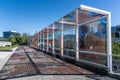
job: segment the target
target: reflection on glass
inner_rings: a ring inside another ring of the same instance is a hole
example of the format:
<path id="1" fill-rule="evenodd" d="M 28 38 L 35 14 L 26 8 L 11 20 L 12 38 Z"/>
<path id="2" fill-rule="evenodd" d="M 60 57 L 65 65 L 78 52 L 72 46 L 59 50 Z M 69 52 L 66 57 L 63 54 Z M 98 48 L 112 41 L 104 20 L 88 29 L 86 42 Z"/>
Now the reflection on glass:
<path id="1" fill-rule="evenodd" d="M 43 47 L 43 35 L 41 30 L 41 34 L 40 43 L 40 48 L 42 51 Z"/>
<path id="2" fill-rule="evenodd" d="M 83 25 L 79 27 L 79 50 L 91 51 L 92 52 L 98 52 L 102 54 L 96 55 L 98 54 L 88 53 L 90 52 L 82 53 L 80 51 L 79 55 L 79 58 L 85 60 L 100 64 L 105 65 L 106 65 L 106 58 L 107 60 L 106 56 L 103 56 L 102 53 L 106 53 L 106 19 L 104 18 L 90 23 L 88 24 Z"/>
<path id="3" fill-rule="evenodd" d="M 64 49 L 64 55 L 70 56 L 71 57 L 76 58 L 76 51 L 73 51 Z"/>
<path id="4" fill-rule="evenodd" d="M 75 39 L 76 41 L 75 37 L 76 39 L 75 32 L 75 28 L 70 29 L 64 30 L 63 34 L 64 32 L 63 36 L 64 42 L 64 48 L 69 49 L 75 49 L 76 45 L 75 44 Z"/>
<path id="5" fill-rule="evenodd" d="M 52 24 L 48 26 L 48 45 L 47 43 L 48 48 L 48 52 L 51 53 L 52 53 L 53 48 L 52 50 L 53 44 L 53 30 L 54 32 L 53 28 L 53 24 Z"/>
<path id="6" fill-rule="evenodd" d="M 79 27 L 79 49 L 81 50 L 85 50 L 99 52 L 105 53 L 106 51 L 106 47 L 105 49 L 106 45 L 105 43 L 106 43 L 105 39 L 106 41 L 105 37 L 106 39 L 106 19 L 104 18 L 105 19 L 101 19 L 88 24 L 83 25 Z"/>
<path id="7" fill-rule="evenodd" d="M 76 10 L 63 17 L 63 21 L 66 22 L 76 23 Z"/>
<path id="8" fill-rule="evenodd" d="M 43 31 L 43 49 L 46 50 L 47 50 L 47 37 L 48 29 L 46 27 Z"/>
<path id="9" fill-rule="evenodd" d="M 54 49 L 55 54 L 57 54 L 61 55 L 61 49 Z"/>
<path id="10" fill-rule="evenodd" d="M 54 24 L 54 30 L 55 32 L 58 31 L 62 29 L 62 23 L 56 22 Z"/>
<path id="11" fill-rule="evenodd" d="M 53 36 L 54 35 L 50 34 L 48 36 L 48 47 L 54 47 L 52 46 L 53 40 Z"/>
<path id="12" fill-rule="evenodd" d="M 103 65 L 107 65 L 107 59 L 106 61 L 107 57 L 106 55 L 100 55 L 96 54 L 86 53 L 79 52 L 79 58 L 85 60 L 96 63 Z"/>
<path id="13" fill-rule="evenodd" d="M 54 33 L 54 47 L 57 48 L 61 48 L 61 31 L 58 31 Z"/>
<path id="14" fill-rule="evenodd" d="M 72 24 L 64 24 L 63 29 L 67 29 L 68 27 L 68 29 L 76 26 Z"/>
<path id="15" fill-rule="evenodd" d="M 83 10 L 80 10 L 78 7 L 78 24 L 79 24 L 93 20 L 103 17 L 105 15 L 103 15 L 96 13 Z"/>

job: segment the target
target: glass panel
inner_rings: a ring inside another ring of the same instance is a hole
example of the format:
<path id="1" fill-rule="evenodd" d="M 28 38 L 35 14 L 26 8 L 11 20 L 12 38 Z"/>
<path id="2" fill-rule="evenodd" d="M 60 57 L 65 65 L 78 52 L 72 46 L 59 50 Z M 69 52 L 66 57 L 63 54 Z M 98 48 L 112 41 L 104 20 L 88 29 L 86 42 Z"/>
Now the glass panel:
<path id="1" fill-rule="evenodd" d="M 67 22 L 65 23 L 69 22 L 72 23 L 76 23 L 76 10 L 74 10 L 74 11 L 63 17 L 63 22 Z"/>
<path id="2" fill-rule="evenodd" d="M 46 27 L 43 31 L 44 43 L 44 45 L 43 45 L 45 52 L 47 49 L 47 31 L 48 31 Z"/>
<path id="3" fill-rule="evenodd" d="M 85 53 L 79 52 L 79 58 L 84 60 L 96 63 L 103 65 L 107 65 L 107 59 L 106 61 L 107 57 L 106 55 L 102 55 L 89 53 Z"/>
<path id="4" fill-rule="evenodd" d="M 40 30 L 39 35 L 39 48 L 41 51 L 41 34 L 42 34 Z"/>
<path id="5" fill-rule="evenodd" d="M 77 25 L 76 22 L 76 10 L 63 17 L 63 19 L 62 23 L 64 24 L 63 29 L 67 28 L 74 27 Z"/>
<path id="6" fill-rule="evenodd" d="M 51 24 L 48 28 L 48 46 L 49 48 L 53 47 L 53 24 Z M 50 49 L 47 50 L 50 51 Z"/>
<path id="7" fill-rule="evenodd" d="M 82 50 L 96 52 L 101 53 L 101 55 L 89 53 L 90 52 L 85 53 L 81 53 L 80 51 L 79 55 L 80 59 L 81 59 L 93 62 L 104 65 L 106 65 L 106 61 L 107 57 L 103 55 L 102 54 L 102 53 L 106 53 L 106 18 L 104 18 L 90 23 L 88 24 L 83 25 L 79 27 L 79 50 Z"/>
<path id="8" fill-rule="evenodd" d="M 53 33 L 53 24 L 52 24 L 48 26 L 48 33 L 50 33 L 48 34 Z"/>
<path id="9" fill-rule="evenodd" d="M 113 54 L 112 57 L 112 68 L 113 72 L 118 73 L 120 74 L 120 55 L 118 54 Z"/>
<path id="10" fill-rule="evenodd" d="M 78 9 L 78 24 L 84 23 L 85 22 L 89 22 L 89 21 L 97 19 L 102 17 L 106 15 L 104 15 L 96 13 L 83 10 Z"/>
<path id="11" fill-rule="evenodd" d="M 57 48 L 61 48 L 61 31 L 58 31 L 54 33 L 54 47 Z"/>
<path id="12" fill-rule="evenodd" d="M 58 22 L 55 22 L 54 25 L 54 47 L 57 48 L 61 48 L 61 34 L 62 24 Z M 59 22 L 61 20 L 60 18 Z"/>
<path id="13" fill-rule="evenodd" d="M 107 26 L 106 22 L 107 22 L 105 18 L 103 19 L 101 19 L 91 24 L 93 33 L 94 45 L 94 49 L 97 53 L 98 52 L 106 53 L 106 38 L 107 40 L 106 35 L 106 24 Z"/>
<path id="14" fill-rule="evenodd" d="M 79 50 L 84 50 L 93 51 L 97 52 L 106 53 L 106 19 L 104 18 L 105 19 L 101 19 L 88 24 L 83 25 L 79 27 Z"/>
<path id="15" fill-rule="evenodd" d="M 48 47 L 53 47 L 53 44 L 52 46 L 53 42 L 53 34 L 51 32 L 48 36 Z"/>
<path id="16" fill-rule="evenodd" d="M 32 36 L 32 42 L 31 43 L 33 47 L 38 48 L 38 35 L 39 37 L 38 33 L 34 33 L 36 34 Z"/>
<path id="17" fill-rule="evenodd" d="M 61 55 L 61 49 L 56 49 L 55 47 L 54 51 L 56 55 L 57 54 Z"/>
<path id="18" fill-rule="evenodd" d="M 57 21 L 57 22 L 54 23 L 54 31 L 58 31 L 62 29 L 62 24 Z"/>
<path id="19" fill-rule="evenodd" d="M 41 30 L 41 34 L 39 35 L 41 35 L 40 44 L 40 50 L 43 50 L 43 34 Z"/>
<path id="20" fill-rule="evenodd" d="M 48 52 L 52 53 L 53 48 L 49 47 L 48 48 Z"/>
<path id="21" fill-rule="evenodd" d="M 73 28 L 71 29 L 64 30 L 63 34 L 64 44 L 64 48 L 69 49 L 75 49 L 76 47 L 75 43 L 76 45 L 75 41 L 76 42 L 75 28 Z"/>
<path id="22" fill-rule="evenodd" d="M 76 25 L 68 24 L 64 24 L 63 27 L 63 29 L 69 28 L 76 27 Z"/>
<path id="23" fill-rule="evenodd" d="M 76 58 L 76 51 L 73 51 L 64 49 L 63 53 L 64 51 L 64 55 L 70 56 L 71 57 Z"/>

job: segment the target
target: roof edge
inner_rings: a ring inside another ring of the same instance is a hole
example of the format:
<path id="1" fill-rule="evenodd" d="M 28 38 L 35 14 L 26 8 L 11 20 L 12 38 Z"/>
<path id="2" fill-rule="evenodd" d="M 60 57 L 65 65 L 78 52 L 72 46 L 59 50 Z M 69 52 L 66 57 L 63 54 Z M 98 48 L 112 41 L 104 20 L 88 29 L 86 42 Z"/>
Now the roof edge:
<path id="1" fill-rule="evenodd" d="M 106 15 L 110 15 L 111 13 L 107 11 L 95 8 L 88 6 L 84 5 L 80 5 L 80 9 L 93 12 Z"/>

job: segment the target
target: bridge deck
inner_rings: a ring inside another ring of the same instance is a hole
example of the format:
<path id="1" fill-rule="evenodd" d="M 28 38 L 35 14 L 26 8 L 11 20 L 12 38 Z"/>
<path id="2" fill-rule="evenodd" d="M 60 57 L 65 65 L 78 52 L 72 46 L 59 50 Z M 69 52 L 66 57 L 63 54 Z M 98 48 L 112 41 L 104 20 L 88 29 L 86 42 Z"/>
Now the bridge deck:
<path id="1" fill-rule="evenodd" d="M 71 75 L 79 74 L 80 75 L 99 75 L 92 72 L 82 68 L 66 62 L 56 58 L 54 58 L 50 56 L 34 49 L 26 46 L 19 46 L 7 62 L 3 68 L 0 72 L 0 79 L 2 79 L 17 78 L 30 76 L 37 75 L 64 75 L 64 74 L 68 75 L 72 74 Z M 112 80 L 111 78 L 103 76 L 106 78 L 104 79 L 108 78 Z"/>

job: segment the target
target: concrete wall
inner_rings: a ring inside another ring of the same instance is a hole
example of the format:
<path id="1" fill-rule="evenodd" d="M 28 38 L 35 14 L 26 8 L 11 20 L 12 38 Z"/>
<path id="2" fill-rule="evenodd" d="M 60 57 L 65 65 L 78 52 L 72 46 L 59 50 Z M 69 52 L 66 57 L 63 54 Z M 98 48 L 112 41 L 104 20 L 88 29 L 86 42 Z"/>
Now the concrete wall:
<path id="1" fill-rule="evenodd" d="M 1 41 L 0 42 L 0 46 L 7 46 L 7 45 L 11 46 L 12 45 L 11 42 Z"/>

